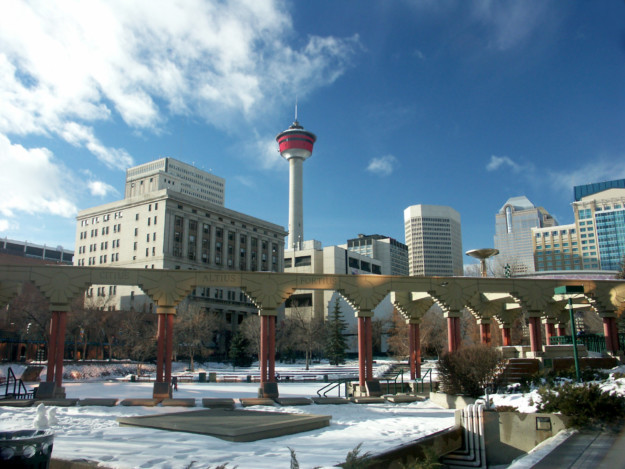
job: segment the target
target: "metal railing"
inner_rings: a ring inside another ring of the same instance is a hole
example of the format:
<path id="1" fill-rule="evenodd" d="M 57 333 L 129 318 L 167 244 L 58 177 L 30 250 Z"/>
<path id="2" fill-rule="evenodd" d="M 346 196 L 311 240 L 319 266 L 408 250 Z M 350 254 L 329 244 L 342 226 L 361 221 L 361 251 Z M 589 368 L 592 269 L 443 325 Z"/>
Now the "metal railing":
<path id="1" fill-rule="evenodd" d="M 341 397 L 341 386 L 344 385 L 344 396 L 348 398 L 348 383 L 358 380 L 358 377 L 348 377 L 344 378 L 341 378 L 330 382 L 321 388 L 317 392 L 318 397 L 328 397 L 327 394 L 331 391 L 338 389 L 338 397 Z"/>
<path id="2" fill-rule="evenodd" d="M 576 344 L 585 345 L 587 350 L 594 352 L 601 353 L 606 351 L 606 347 L 605 336 L 602 334 L 583 334 L 577 336 Z M 573 343 L 571 336 L 553 336 L 550 340 L 550 345 L 565 345 Z M 625 350 L 625 333 L 619 333 L 618 336 L 619 350 Z"/>
<path id="3" fill-rule="evenodd" d="M 9 366 L 8 371 L 8 375 L 6 379 L 4 399 L 31 399 L 33 396 L 33 392 L 28 390 L 21 379 L 17 379 L 12 369 Z M 12 384 L 12 391 L 10 390 Z"/>

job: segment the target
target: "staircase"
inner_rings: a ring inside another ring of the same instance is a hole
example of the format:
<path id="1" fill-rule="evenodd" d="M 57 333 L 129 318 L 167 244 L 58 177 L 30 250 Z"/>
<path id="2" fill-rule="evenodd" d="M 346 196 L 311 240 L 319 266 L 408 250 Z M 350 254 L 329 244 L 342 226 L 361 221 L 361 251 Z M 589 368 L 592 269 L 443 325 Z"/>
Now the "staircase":
<path id="1" fill-rule="evenodd" d="M 520 382 L 522 378 L 528 378 L 539 371 L 539 359 L 513 358 L 507 360 L 504 366 L 499 373 L 496 380 L 499 385 L 504 386 Z"/>

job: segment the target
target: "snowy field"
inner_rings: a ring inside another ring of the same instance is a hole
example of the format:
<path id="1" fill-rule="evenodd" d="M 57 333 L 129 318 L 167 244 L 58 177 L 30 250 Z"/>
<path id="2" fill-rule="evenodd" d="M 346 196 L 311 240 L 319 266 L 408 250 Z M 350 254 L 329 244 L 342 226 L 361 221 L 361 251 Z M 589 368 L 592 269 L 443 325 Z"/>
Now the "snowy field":
<path id="1" fill-rule="evenodd" d="M 346 453 L 362 443 L 362 451 L 377 454 L 454 425 L 453 410 L 442 409 L 428 402 L 406 404 L 332 405 L 314 405 L 296 407 L 258 406 L 247 408 L 253 410 L 332 415 L 329 427 L 293 435 L 244 443 L 234 443 L 207 436 L 134 427 L 119 427 L 116 417 L 160 414 L 201 409 L 201 398 L 240 398 L 257 396 L 258 383 L 180 383 L 174 398 L 196 398 L 197 408 L 171 407 L 58 407 L 56 413 L 57 423 L 51 426 L 55 433 L 53 458 L 94 461 L 107 468 L 206 468 L 228 463 L 227 468 L 266 468 L 277 469 L 290 467 L 290 448 L 295 451 L 301 468 L 331 467 L 345 460 Z M 69 380 L 64 383 L 68 398 L 151 398 L 153 386 L 152 382 L 129 382 L 126 376 L 111 376 L 106 366 L 92 367 L 87 371 L 83 365 L 81 375 L 89 380 Z M 4 431 L 36 428 L 37 408 L 0 407 L 0 428 Z M 314 397 L 323 382 L 280 382 L 279 389 L 281 397 Z M 520 411 L 534 411 L 527 402 L 536 401 L 536 394 L 492 395 L 495 404 L 517 406 Z M 511 467 L 527 467 L 548 453 L 551 447 L 547 444 Z M 302 365 L 278 366 L 277 371 L 283 375 L 300 370 Z M 623 378 L 606 384 L 616 391 L 625 390 Z M 184 364 L 176 364 L 175 372 L 184 373 Z M 13 367 L 18 377 L 23 368 Z M 380 363 L 376 375 L 387 365 Z M 0 367 L 0 373 L 6 376 L 6 367 Z M 67 372 L 71 375 L 72 367 L 68 366 Z M 98 379 L 98 373 L 107 377 Z M 553 438 L 559 442 L 563 436 Z M 215 371 L 212 364 L 208 371 Z"/>

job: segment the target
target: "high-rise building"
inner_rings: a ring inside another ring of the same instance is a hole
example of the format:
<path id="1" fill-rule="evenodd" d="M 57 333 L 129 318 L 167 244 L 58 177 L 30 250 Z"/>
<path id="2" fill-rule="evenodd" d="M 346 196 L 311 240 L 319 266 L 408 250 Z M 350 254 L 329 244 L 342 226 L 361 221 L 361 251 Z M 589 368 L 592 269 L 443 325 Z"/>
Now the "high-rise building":
<path id="1" fill-rule="evenodd" d="M 223 206 L 225 180 L 171 158 L 165 158 L 127 170 L 125 199 L 80 211 L 77 217 L 75 266 L 109 266 L 152 269 L 204 269 L 283 272 L 283 249 L 286 233 L 283 227 L 257 218 L 228 209 Z M 210 310 L 219 313 L 236 328 L 246 314 L 257 314 L 257 309 L 240 290 L 208 287 L 195 289 L 190 298 Z M 86 292 L 105 309 L 150 309 L 152 305 L 148 297 L 137 287 L 94 286 Z"/>
<path id="2" fill-rule="evenodd" d="M 524 275 L 535 271 L 532 228 L 554 227 L 558 224 L 554 217 L 547 212 L 543 207 L 537 207 L 524 196 L 509 198 L 496 215 L 494 247 L 499 250 L 499 255 L 494 259 L 501 270 L 506 264 L 510 266 L 511 275 Z"/>
<path id="3" fill-rule="evenodd" d="M 535 271 L 538 272 L 568 270 L 581 270 L 583 267 L 581 251 L 578 235 L 578 230 L 575 224 L 570 224 L 566 225 L 559 225 L 554 227 L 534 228 L 531 229 L 532 234 L 535 264 Z"/>
<path id="4" fill-rule="evenodd" d="M 413 205 L 404 210 L 405 237 L 409 256 L 409 273 L 413 276 L 463 276 L 463 266 L 461 224 L 460 214 L 452 208 L 447 206 L 425 205 Z"/>
<path id="5" fill-rule="evenodd" d="M 625 187 L 625 180 L 617 180 L 575 187 L 576 200 L 573 204 L 576 228 L 578 232 L 584 269 L 620 270 L 621 264 L 625 258 Z M 578 194 L 582 196 L 577 200 Z"/>
<path id="6" fill-rule="evenodd" d="M 369 235 L 359 234 L 357 238 L 347 240 L 347 249 L 381 261 L 382 271 L 382 275 L 401 275 L 405 276 L 409 275 L 408 256 L 408 248 L 405 244 L 387 236 L 377 235 L 379 234 Z"/>

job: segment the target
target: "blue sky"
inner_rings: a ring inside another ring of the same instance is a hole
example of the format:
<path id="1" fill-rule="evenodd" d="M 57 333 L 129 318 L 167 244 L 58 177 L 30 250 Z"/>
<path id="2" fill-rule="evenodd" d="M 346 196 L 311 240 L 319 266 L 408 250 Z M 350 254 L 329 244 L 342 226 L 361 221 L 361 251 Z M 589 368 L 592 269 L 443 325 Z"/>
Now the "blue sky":
<path id="1" fill-rule="evenodd" d="M 464 250 L 493 246 L 495 214 L 509 197 L 523 195 L 553 213 L 561 223 L 571 223 L 573 185 L 625 177 L 625 1 L 407 1 L 268 1 L 72 1 L 2 1 L 0 17 L 0 182 L 4 190 L 0 202 L 0 236 L 73 249 L 76 211 L 123 198 L 125 168 L 164 156 L 175 157 L 226 178 L 226 207 L 285 226 L 288 222 L 288 163 L 279 157 L 274 137 L 292 123 L 297 96 L 300 123 L 318 136 L 313 156 L 304 163 L 304 238 L 319 240 L 325 245 L 340 244 L 360 233 L 389 235 L 404 242 L 403 210 L 414 203 L 449 205 L 461 213 Z"/>

